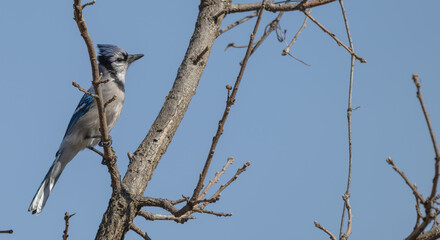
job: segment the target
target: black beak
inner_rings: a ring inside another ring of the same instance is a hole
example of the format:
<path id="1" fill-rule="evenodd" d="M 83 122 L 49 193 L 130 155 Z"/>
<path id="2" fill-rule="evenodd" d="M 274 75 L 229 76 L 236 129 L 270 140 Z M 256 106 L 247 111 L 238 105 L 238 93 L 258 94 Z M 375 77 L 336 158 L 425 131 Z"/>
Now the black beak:
<path id="1" fill-rule="evenodd" d="M 128 55 L 128 59 L 127 60 L 129 64 L 130 64 L 139 59 L 143 57 L 145 55 L 143 54 L 131 54 L 133 55 Z"/>

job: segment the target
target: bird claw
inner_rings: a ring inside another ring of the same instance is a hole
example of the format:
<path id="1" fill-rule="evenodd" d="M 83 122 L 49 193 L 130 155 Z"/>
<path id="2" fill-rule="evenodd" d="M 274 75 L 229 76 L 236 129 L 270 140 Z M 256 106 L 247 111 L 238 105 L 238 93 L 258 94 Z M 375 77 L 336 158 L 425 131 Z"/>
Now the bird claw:
<path id="1" fill-rule="evenodd" d="M 97 144 L 102 147 L 107 147 L 112 145 L 112 139 L 110 135 L 108 141 L 101 141 Z"/>

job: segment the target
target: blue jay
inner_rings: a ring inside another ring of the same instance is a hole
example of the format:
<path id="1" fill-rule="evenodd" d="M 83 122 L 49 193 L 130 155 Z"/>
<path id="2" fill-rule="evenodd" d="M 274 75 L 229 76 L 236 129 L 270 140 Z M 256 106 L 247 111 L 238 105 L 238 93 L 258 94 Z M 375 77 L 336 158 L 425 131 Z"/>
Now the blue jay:
<path id="1" fill-rule="evenodd" d="M 53 163 L 46 175 L 35 195 L 28 209 L 33 214 L 37 214 L 41 212 L 52 190 L 64 168 L 75 156 L 80 151 L 86 148 L 91 148 L 100 142 L 99 121 L 98 112 L 95 100 L 91 96 L 84 94 L 73 114 L 69 123 L 63 139 L 57 152 Z M 144 56 L 143 54 L 138 54 L 130 55 L 124 50 L 117 46 L 105 44 L 98 44 L 99 54 L 98 58 L 99 64 L 99 70 L 102 75 L 102 81 L 109 81 L 101 84 L 103 100 L 106 102 L 114 96 L 117 98 L 109 104 L 105 110 L 109 131 L 114 127 L 120 116 L 124 101 L 125 93 L 125 80 L 126 72 L 130 64 Z M 94 93 L 93 86 L 87 91 Z"/>

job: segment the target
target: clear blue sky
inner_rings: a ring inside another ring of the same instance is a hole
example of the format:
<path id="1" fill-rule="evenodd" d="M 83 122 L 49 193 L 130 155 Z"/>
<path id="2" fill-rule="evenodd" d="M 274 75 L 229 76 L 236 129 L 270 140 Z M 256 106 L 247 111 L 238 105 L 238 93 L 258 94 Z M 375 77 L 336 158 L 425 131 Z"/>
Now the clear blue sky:
<path id="1" fill-rule="evenodd" d="M 172 222 L 147 222 L 140 218 L 134 221 L 154 239 L 326 239 L 326 235 L 312 225 L 315 219 L 334 232 L 338 232 L 347 172 L 347 130 L 346 115 L 350 56 L 310 21 L 293 48 L 293 54 L 312 65 L 308 67 L 288 57 L 280 56 L 284 45 L 271 36 L 251 59 L 216 153 L 210 175 L 222 167 L 228 156 L 235 156 L 236 162 L 221 180 L 226 181 L 244 162 L 251 161 L 253 165 L 208 209 L 233 213 L 233 217 L 225 218 L 196 214 L 197 219 L 183 225 Z M 93 239 L 111 194 L 109 176 L 99 157 L 90 151 L 83 151 L 68 165 L 56 186 L 42 214 L 33 217 L 27 210 L 32 197 L 53 160 L 69 120 L 82 94 L 70 84 L 75 81 L 86 87 L 90 86 L 91 72 L 86 49 L 73 18 L 72 1 L 4 1 L 0 10 L 0 60 L 3 112 L 0 119 L 0 229 L 14 229 L 14 235 L 0 235 L 0 239 L 60 239 L 64 228 L 63 213 L 77 213 L 71 220 L 70 239 Z M 422 7 L 415 7 L 414 1 L 371 1 L 354 0 L 345 2 L 356 51 L 369 62 L 356 65 L 352 107 L 361 106 L 353 114 L 353 147 L 354 159 L 351 202 L 354 216 L 352 239 L 403 239 L 415 224 L 414 198 L 410 190 L 384 160 L 390 156 L 425 195 L 430 188 L 433 171 L 433 150 L 411 78 L 413 72 L 419 72 L 424 96 L 436 133 L 440 136 L 439 72 L 440 32 L 438 25 L 439 0 L 425 0 Z M 94 42 L 117 44 L 131 53 L 145 53 L 145 57 L 134 64 L 128 72 L 125 105 L 121 118 L 112 133 L 114 147 L 119 157 L 119 168 L 124 173 L 128 162 L 126 154 L 136 149 L 156 117 L 173 82 L 193 31 L 200 1 L 131 1 L 100 0 L 84 12 Z M 226 94 L 225 85 L 234 83 L 245 49 L 223 51 L 228 42 L 247 43 L 255 19 L 219 37 L 216 42 L 196 94 L 176 135 L 158 167 L 146 191 L 148 196 L 176 199 L 192 193 L 223 110 Z M 345 30 L 339 7 L 336 2 L 313 10 L 311 14 L 346 42 Z M 303 21 L 303 14 L 297 12 L 285 14 L 281 24 L 291 39 Z M 245 15 L 230 15 L 223 21 L 226 25 Z M 265 12 L 263 25 L 274 18 L 276 14 Z M 130 232 L 125 239 L 140 239 L 135 233 Z"/>

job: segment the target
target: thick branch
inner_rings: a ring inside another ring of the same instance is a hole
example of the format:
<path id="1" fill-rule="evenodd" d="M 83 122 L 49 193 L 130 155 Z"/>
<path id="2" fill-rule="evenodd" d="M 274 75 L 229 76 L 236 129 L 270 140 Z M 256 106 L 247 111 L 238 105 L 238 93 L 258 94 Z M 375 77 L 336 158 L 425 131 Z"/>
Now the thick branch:
<path id="1" fill-rule="evenodd" d="M 127 194 L 113 197 L 104 215 L 95 240 L 119 239 L 123 239 L 125 234 L 129 230 L 129 225 L 138 213 L 139 207 L 134 199 L 137 196 L 142 196 L 162 156 L 166 151 L 178 127 L 181 122 L 193 96 L 197 88 L 198 84 L 206 65 L 210 53 L 223 19 L 225 10 L 230 1 L 220 0 L 202 0 L 199 7 L 199 13 L 193 34 L 190 41 L 186 54 L 178 70 L 177 76 L 161 110 L 145 138 L 134 153 L 122 182 L 122 187 Z M 119 204 L 125 205 L 123 209 Z M 110 230 L 108 226 L 113 226 Z"/>
<path id="2" fill-rule="evenodd" d="M 149 221 L 162 220 L 172 220 L 179 223 L 183 223 L 190 219 L 194 219 L 196 218 L 189 213 L 183 215 L 179 217 L 176 217 L 173 215 L 156 214 L 150 213 L 144 210 L 139 210 L 138 215 L 144 217 L 145 219 Z"/>
<path id="3" fill-rule="evenodd" d="M 417 237 L 416 240 L 435 240 L 439 238 L 440 238 L 440 226 L 437 226 L 426 232 Z"/>
<path id="4" fill-rule="evenodd" d="M 274 12 L 283 11 L 293 11 L 311 8 L 330 3 L 336 1 L 334 0 L 311 0 L 313 1 L 308 1 L 304 3 L 280 4 L 275 3 L 271 2 L 266 3 L 265 7 L 264 9 L 268 11 Z M 240 4 L 232 4 L 227 8 L 228 13 L 241 12 L 254 11 L 260 9 L 261 5 L 261 3 L 257 2 L 258 3 Z"/>
<path id="5" fill-rule="evenodd" d="M 138 198 L 138 205 L 141 206 L 159 207 L 173 214 L 179 210 L 173 205 L 175 205 L 172 200 L 158 198 L 144 197 L 140 197 L 142 198 Z"/>

